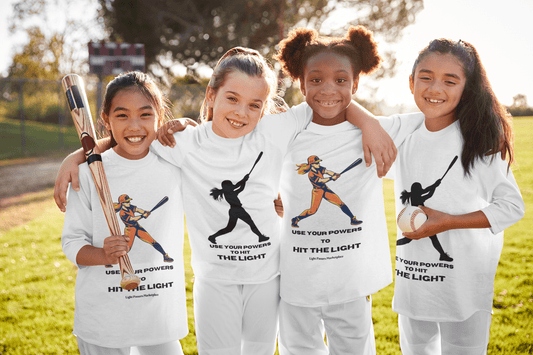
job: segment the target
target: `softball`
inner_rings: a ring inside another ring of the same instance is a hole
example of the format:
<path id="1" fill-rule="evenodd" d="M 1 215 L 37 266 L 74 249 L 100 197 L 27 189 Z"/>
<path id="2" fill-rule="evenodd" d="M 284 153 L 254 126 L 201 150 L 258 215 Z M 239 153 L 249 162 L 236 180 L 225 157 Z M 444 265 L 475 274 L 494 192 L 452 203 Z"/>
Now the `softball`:
<path id="1" fill-rule="evenodd" d="M 397 224 L 402 232 L 411 232 L 415 231 L 423 225 L 427 219 L 427 215 L 423 211 L 423 210 L 415 206 L 407 206 L 401 210 L 401 211 L 398 215 L 397 220 Z"/>
<path id="2" fill-rule="evenodd" d="M 127 290 L 131 290 L 138 287 L 140 283 L 140 279 L 137 275 L 133 274 L 128 274 L 123 277 L 120 283 L 120 285 L 123 289 Z"/>

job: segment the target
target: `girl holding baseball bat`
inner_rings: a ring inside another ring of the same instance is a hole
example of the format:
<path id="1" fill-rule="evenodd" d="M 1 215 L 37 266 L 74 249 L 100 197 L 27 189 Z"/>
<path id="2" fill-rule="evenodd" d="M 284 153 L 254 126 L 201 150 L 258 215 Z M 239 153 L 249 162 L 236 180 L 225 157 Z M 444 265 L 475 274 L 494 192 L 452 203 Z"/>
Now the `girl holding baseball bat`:
<path id="1" fill-rule="evenodd" d="M 219 61 L 208 86 L 201 114 L 205 123 L 176 134 L 175 148 L 164 147 L 157 142 L 152 145 L 153 151 L 171 163 L 181 168 L 183 197 L 186 202 L 185 211 L 192 252 L 192 264 L 195 275 L 194 293 L 195 327 L 199 354 L 271 354 L 275 352 L 279 298 L 279 219 L 272 204 L 278 195 L 281 166 L 284 154 L 298 132 L 302 131 L 312 118 L 312 112 L 305 103 L 285 112 L 262 118 L 264 114 L 279 111 L 274 101 L 277 91 L 277 79 L 271 67 L 257 51 L 246 48 L 238 47 L 227 52 Z M 234 193 L 221 193 L 229 204 L 244 208 L 230 208 L 230 221 L 237 221 L 230 231 L 210 240 L 209 237 L 228 224 L 228 206 L 211 193 L 226 181 L 233 182 L 242 181 L 242 176 L 247 176 L 245 186 L 236 199 Z M 62 187 L 77 170 L 67 163 L 56 184 L 56 201 L 62 207 Z M 387 170 L 391 161 L 387 158 L 395 155 L 395 145 L 385 145 L 384 152 L 375 155 L 380 171 Z M 374 134 L 376 129 L 381 130 L 378 124 L 355 105 L 351 105 L 352 119 L 368 118 L 363 124 Z M 250 228 L 251 224 L 240 222 L 232 213 L 245 211 L 249 216 L 240 215 L 243 221 L 251 219 L 265 237 L 258 238 Z M 166 127 L 159 138 L 165 142 Z M 80 158 L 77 153 L 72 159 L 79 162 Z M 387 142 L 391 139 L 385 134 Z"/>
<path id="2" fill-rule="evenodd" d="M 424 201 L 422 208 L 429 218 L 417 231 L 402 234 L 398 229 L 399 243 L 396 249 L 396 274 L 393 307 L 398 316 L 401 349 L 403 354 L 486 354 L 490 330 L 494 279 L 503 243 L 503 230 L 520 220 L 524 214 L 524 203 L 510 168 L 513 158 L 513 135 L 511 118 L 494 94 L 476 48 L 467 42 L 436 39 L 419 53 L 410 77 L 410 88 L 418 107 L 425 117 L 424 124 L 406 140 L 399 149 L 398 158 L 392 171 L 395 175 L 396 206 L 399 211 L 407 200 L 405 191 L 412 190 L 412 186 L 429 186 L 438 183 L 438 187 Z M 453 258 L 444 258 L 435 251 L 431 238 L 437 236 L 442 246 Z M 508 163 L 496 153 L 501 150 L 509 159 Z M 412 243 L 405 243 L 405 238 L 413 239 Z M 418 197 L 411 191 L 411 198 Z"/>
<path id="3" fill-rule="evenodd" d="M 343 38 L 321 37 L 315 30 L 300 28 L 290 31 L 286 39 L 282 40 L 276 57 L 287 76 L 300 82 L 300 88 L 313 112 L 313 120 L 291 145 L 284 161 L 281 185 L 284 213 L 281 241 L 281 286 L 279 350 L 281 355 L 298 354 L 355 354 L 368 355 L 376 353 L 371 310 L 371 295 L 392 282 L 392 267 L 384 209 L 382 179 L 378 178 L 375 164 L 366 167 L 359 164 L 363 155 L 362 131 L 346 121 L 348 104 L 357 90 L 360 75 L 370 74 L 380 67 L 381 60 L 372 32 L 361 26 L 351 26 Z M 380 118 L 380 123 L 398 145 L 422 123 L 422 116 L 414 114 L 401 117 Z M 327 337 L 327 347 L 324 341 L 324 332 Z"/>
<path id="4" fill-rule="evenodd" d="M 156 136 L 156 131 L 169 113 L 165 100 L 155 83 L 145 73 L 133 72 L 116 77 L 107 87 L 101 117 L 111 136 L 114 147 L 101 155 L 116 211 L 123 221 L 124 235 L 110 236 L 94 183 L 87 164 L 79 165 L 79 189 L 70 189 L 62 236 L 62 245 L 65 255 L 78 266 L 75 299 L 74 333 L 77 338 L 80 354 L 130 354 L 130 350 L 142 354 L 183 354 L 179 339 L 185 337 L 188 331 L 183 261 L 184 219 L 174 217 L 183 213 L 180 170 L 163 161 L 148 149 Z M 117 262 L 119 257 L 127 253 L 136 236 L 146 242 L 134 245 L 128 254 L 142 281 L 141 285 L 129 292 L 118 287 L 119 270 L 106 267 Z M 142 206 L 155 206 L 151 213 L 131 205 L 131 200 Z M 142 228 L 136 221 L 144 219 Z"/>

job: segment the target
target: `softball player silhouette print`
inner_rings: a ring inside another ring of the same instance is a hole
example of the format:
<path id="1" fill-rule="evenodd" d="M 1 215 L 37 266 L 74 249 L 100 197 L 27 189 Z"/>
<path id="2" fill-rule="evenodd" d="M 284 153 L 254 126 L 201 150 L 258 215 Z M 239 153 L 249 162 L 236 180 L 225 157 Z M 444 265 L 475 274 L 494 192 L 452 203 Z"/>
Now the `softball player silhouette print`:
<path id="1" fill-rule="evenodd" d="M 220 236 L 231 232 L 235 227 L 239 219 L 240 219 L 249 225 L 254 234 L 258 235 L 258 242 L 261 243 L 269 240 L 269 238 L 261 233 L 252 219 L 243 207 L 238 195 L 243 191 L 252 171 L 263 155 L 261 151 L 256 160 L 249 173 L 244 176 L 242 180 L 234 184 L 229 180 L 224 180 L 221 184 L 221 188 L 212 188 L 210 194 L 214 199 L 218 201 L 224 198 L 230 205 L 228 225 L 212 235 L 208 239 L 212 244 L 216 244 L 216 238 Z"/>
<path id="2" fill-rule="evenodd" d="M 422 185 L 418 182 L 414 182 L 411 186 L 411 191 L 403 190 L 400 197 L 401 201 L 405 205 L 410 202 L 411 206 L 424 206 L 424 202 L 433 196 L 437 187 L 441 184 L 442 180 L 453 166 L 459 157 L 456 154 L 443 176 L 434 183 L 426 188 L 422 188 Z M 454 259 L 448 255 L 443 249 L 436 235 L 434 235 L 429 237 L 434 247 L 440 254 L 439 260 L 451 262 Z M 405 237 L 397 240 L 397 246 L 405 245 L 414 240 L 412 239 Z"/>

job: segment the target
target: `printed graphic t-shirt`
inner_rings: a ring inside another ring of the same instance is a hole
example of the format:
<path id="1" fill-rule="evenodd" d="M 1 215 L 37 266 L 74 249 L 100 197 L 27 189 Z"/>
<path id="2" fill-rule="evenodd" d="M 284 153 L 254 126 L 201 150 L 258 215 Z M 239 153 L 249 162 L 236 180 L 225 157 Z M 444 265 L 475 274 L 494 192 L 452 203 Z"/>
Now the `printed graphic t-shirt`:
<path id="1" fill-rule="evenodd" d="M 292 305 L 314 307 L 348 302 L 357 298 L 375 293 L 392 282 L 391 258 L 384 209 L 382 179 L 378 178 L 375 163 L 367 168 L 364 161 L 361 130 L 347 122 L 331 126 L 323 126 L 312 123 L 299 135 L 291 146 L 284 162 L 281 186 L 284 214 L 281 242 L 281 298 Z M 421 124 L 423 118 L 420 114 L 381 118 L 380 123 L 398 145 Z M 301 171 L 302 165 L 317 161 L 321 160 L 310 171 Z M 323 181 L 332 174 L 342 174 L 337 180 Z M 346 171 L 342 171 L 357 161 L 361 163 Z"/>
<path id="2" fill-rule="evenodd" d="M 128 160 L 110 150 L 101 155 L 121 230 L 135 240 L 128 255 L 135 272 L 141 279 L 141 284 L 135 289 L 128 291 L 120 287 L 121 275 L 117 264 L 109 268 L 102 266 L 79 266 L 76 280 L 74 334 L 89 343 L 107 347 L 120 347 L 161 344 L 185 337 L 188 331 L 184 276 L 183 253 L 184 231 L 182 199 L 180 189 L 181 179 L 179 170 L 151 153 L 141 160 Z M 101 247 L 110 233 L 88 165 L 84 163 L 80 167 L 80 191 L 69 190 L 68 201 L 62 237 L 63 252 L 74 264 L 79 250 L 86 245 Z M 136 219 L 141 215 L 140 210 L 151 211 L 165 196 L 169 199 L 145 218 Z M 166 261 L 162 252 L 167 253 Z"/>
<path id="3" fill-rule="evenodd" d="M 404 207 L 400 199 L 401 195 L 409 194 L 410 200 L 436 210 L 455 215 L 464 214 L 480 210 L 485 214 L 491 225 L 491 229 L 459 229 L 451 230 L 426 238 L 406 243 L 398 228 L 397 234 L 400 245 L 396 246 L 395 292 L 393 300 L 393 311 L 415 319 L 429 321 L 463 321 L 479 310 L 491 312 L 494 279 L 503 244 L 503 230 L 523 218 L 524 204 L 512 172 L 507 170 L 507 163 L 498 155 L 477 160 L 470 176 L 465 176 L 461 163 L 462 139 L 458 121 L 437 132 L 429 132 L 424 124 L 403 143 L 394 166 L 396 207 L 397 213 Z"/>
<path id="4" fill-rule="evenodd" d="M 311 111 L 307 104 L 301 104 L 281 114 L 265 116 L 251 133 L 236 139 L 223 138 L 214 133 L 210 122 L 175 133 L 176 148 L 163 147 L 159 142 L 152 143 L 152 148 L 159 156 L 182 169 L 184 206 L 192 254 L 191 262 L 196 277 L 223 282 L 239 284 L 249 284 L 264 283 L 279 275 L 279 247 L 280 219 L 274 209 L 274 201 L 278 195 L 282 161 L 289 145 L 297 134 L 304 129 L 311 119 Z"/>

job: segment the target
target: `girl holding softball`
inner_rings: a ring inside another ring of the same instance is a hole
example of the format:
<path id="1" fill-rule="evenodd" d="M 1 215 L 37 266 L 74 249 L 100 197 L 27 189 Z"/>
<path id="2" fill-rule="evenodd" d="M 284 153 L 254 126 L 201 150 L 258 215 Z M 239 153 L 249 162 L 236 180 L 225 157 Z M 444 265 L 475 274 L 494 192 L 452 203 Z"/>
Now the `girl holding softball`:
<path id="1" fill-rule="evenodd" d="M 414 186 L 426 187 L 439 183 L 421 207 L 428 216 L 428 220 L 414 232 L 403 233 L 398 229 L 399 242 L 396 248 L 396 272 L 393 310 L 398 313 L 400 343 L 402 354 L 486 354 L 490 330 L 494 279 L 503 243 L 503 230 L 520 220 L 524 214 L 524 203 L 510 168 L 513 158 L 513 139 L 511 118 L 494 95 L 477 51 L 467 42 L 436 39 L 420 52 L 410 76 L 410 89 L 417 105 L 425 117 L 424 124 L 399 147 L 399 155 L 392 170 L 394 174 L 397 212 L 403 208 L 402 201 L 408 203 L 406 192 Z M 434 240 L 437 236 L 448 256 L 436 251 Z M 502 159 L 498 153 L 501 145 L 509 160 Z M 407 244 L 405 237 L 413 241 Z"/>

